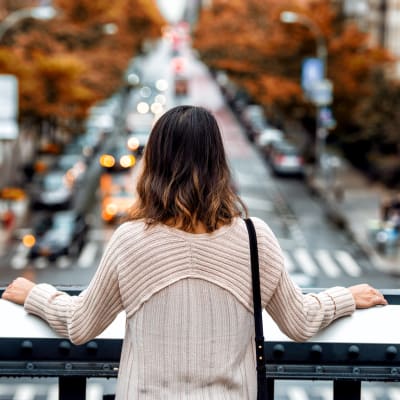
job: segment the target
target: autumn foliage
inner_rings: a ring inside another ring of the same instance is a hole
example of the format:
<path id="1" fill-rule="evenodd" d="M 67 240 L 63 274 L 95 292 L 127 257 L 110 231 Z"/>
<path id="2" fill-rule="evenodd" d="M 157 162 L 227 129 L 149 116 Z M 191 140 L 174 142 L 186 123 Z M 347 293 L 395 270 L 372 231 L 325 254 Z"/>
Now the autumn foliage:
<path id="1" fill-rule="evenodd" d="M 39 127 L 43 119 L 55 126 L 62 127 L 67 130 L 86 117 L 88 110 L 96 101 L 104 99 L 114 93 L 124 84 L 124 73 L 131 59 L 141 51 L 144 41 L 159 37 L 164 21 L 159 13 L 154 1 L 138 0 L 54 0 L 53 5 L 60 12 L 53 20 L 45 21 L 25 19 L 8 30 L 0 42 L 0 72 L 12 74 L 18 77 L 20 89 L 20 114 L 22 122 L 28 120 Z M 2 0 L 0 4 L 0 17 L 4 18 L 10 13 L 16 10 L 37 5 L 37 1 L 28 0 L 10 1 Z"/>
<path id="2" fill-rule="evenodd" d="M 285 24 L 280 21 L 280 12 L 289 10 L 305 16 L 313 21 L 325 39 L 328 52 L 327 69 L 328 78 L 333 81 L 334 91 L 333 113 L 338 123 L 330 138 L 358 135 L 360 127 L 357 123 L 357 115 L 363 102 L 375 92 L 373 72 L 387 66 L 392 60 L 391 56 L 382 49 L 371 45 L 367 34 L 360 31 L 355 24 L 344 20 L 329 0 L 300 1 L 290 0 L 213 0 L 212 6 L 203 11 L 195 32 L 194 46 L 198 49 L 203 60 L 212 68 L 226 71 L 229 77 L 246 90 L 254 101 L 263 105 L 272 120 L 283 113 L 288 117 L 297 117 L 306 121 L 315 121 L 315 107 L 304 98 L 301 87 L 301 67 L 303 58 L 316 56 L 316 35 L 306 25 L 297 23 Z M 310 126 L 310 131 L 316 128 Z"/>

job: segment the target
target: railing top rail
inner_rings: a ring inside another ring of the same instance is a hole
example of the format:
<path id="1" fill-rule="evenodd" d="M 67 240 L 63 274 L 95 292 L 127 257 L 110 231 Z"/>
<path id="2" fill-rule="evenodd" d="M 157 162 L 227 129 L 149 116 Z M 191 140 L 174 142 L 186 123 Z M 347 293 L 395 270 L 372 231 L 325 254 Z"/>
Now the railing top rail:
<path id="1" fill-rule="evenodd" d="M 376 307 L 365 310 L 357 310 L 352 316 L 339 319 L 305 343 L 295 343 L 282 333 L 267 314 L 263 316 L 265 340 L 265 354 L 267 362 L 267 375 L 274 379 L 339 379 L 395 381 L 400 380 L 400 332 L 397 328 L 397 322 L 400 316 L 400 291 L 390 291 L 389 295 L 396 301 L 387 306 Z M 0 299 L 0 315 L 10 323 L 0 325 L 0 376 L 63 376 L 116 377 L 118 369 L 120 353 L 125 326 L 125 316 L 122 312 L 113 323 L 98 337 L 86 344 L 77 346 L 55 334 L 45 322 L 34 316 L 26 313 L 23 308 L 7 301 Z M 72 294 L 78 294 L 82 288 L 61 288 Z"/>
<path id="2" fill-rule="evenodd" d="M 400 305 L 400 289 L 387 289 L 383 288 L 379 290 L 388 300 L 389 304 L 396 305 Z M 69 285 L 67 286 L 57 285 L 58 289 L 72 295 L 78 295 L 86 287 L 78 285 Z M 302 288 L 303 293 L 310 293 L 312 292 L 317 293 L 321 291 L 325 290 L 325 288 Z M 0 297 L 5 289 L 5 286 L 0 286 Z"/>

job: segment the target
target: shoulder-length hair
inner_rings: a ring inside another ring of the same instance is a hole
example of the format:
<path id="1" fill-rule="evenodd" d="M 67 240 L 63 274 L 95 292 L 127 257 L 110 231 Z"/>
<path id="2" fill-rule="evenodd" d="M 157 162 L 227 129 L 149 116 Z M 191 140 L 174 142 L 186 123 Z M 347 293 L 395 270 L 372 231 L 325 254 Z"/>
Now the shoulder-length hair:
<path id="1" fill-rule="evenodd" d="M 243 212 L 247 215 L 247 210 L 241 199 L 234 191 L 230 172 L 227 162 L 221 134 L 216 120 L 212 114 L 202 107 L 188 106 L 177 106 L 164 113 L 155 123 L 144 151 L 142 171 L 137 184 L 137 198 L 128 215 L 128 220 L 144 219 L 147 225 L 162 223 L 175 226 L 192 233 L 198 223 L 203 223 L 208 232 L 213 232 L 221 225 L 230 224 L 234 217 L 241 216 Z"/>

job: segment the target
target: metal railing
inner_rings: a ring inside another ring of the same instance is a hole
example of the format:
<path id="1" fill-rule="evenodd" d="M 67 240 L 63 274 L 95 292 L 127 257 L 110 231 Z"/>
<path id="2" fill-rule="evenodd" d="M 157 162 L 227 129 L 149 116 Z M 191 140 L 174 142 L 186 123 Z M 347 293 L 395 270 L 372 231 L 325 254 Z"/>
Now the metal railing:
<path id="1" fill-rule="evenodd" d="M 312 339 L 304 343 L 293 342 L 281 333 L 270 317 L 264 315 L 265 353 L 267 362 L 268 400 L 274 399 L 275 380 L 316 380 L 333 381 L 333 400 L 361 400 L 361 383 L 365 381 L 400 382 L 400 329 L 397 329 L 400 310 L 400 291 L 386 291 L 384 293 L 389 302 L 388 306 L 356 311 L 352 317 L 339 319 Z M 69 341 L 56 335 L 46 323 L 35 317 L 27 314 L 21 307 L 0 299 L 0 313 L 2 320 L 10 322 L 0 325 L 0 377 L 59 377 L 59 400 L 84 400 L 86 395 L 86 378 L 117 378 L 119 363 L 125 320 L 124 315 L 119 316 L 105 332 L 95 339 L 83 345 L 74 345 Z M 80 290 L 60 288 L 75 295 Z"/>

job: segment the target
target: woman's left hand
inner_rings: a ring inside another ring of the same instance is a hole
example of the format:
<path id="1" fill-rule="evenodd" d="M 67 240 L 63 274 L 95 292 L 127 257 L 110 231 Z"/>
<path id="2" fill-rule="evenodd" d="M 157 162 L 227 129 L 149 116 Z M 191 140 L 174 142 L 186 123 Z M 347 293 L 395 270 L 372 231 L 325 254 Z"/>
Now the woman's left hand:
<path id="1" fill-rule="evenodd" d="M 22 277 L 18 277 L 10 284 L 8 286 L 2 295 L 2 299 L 8 300 L 17 304 L 24 305 L 25 301 L 31 290 L 35 285 L 35 283 L 27 279 Z"/>

